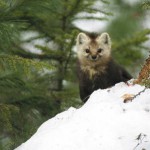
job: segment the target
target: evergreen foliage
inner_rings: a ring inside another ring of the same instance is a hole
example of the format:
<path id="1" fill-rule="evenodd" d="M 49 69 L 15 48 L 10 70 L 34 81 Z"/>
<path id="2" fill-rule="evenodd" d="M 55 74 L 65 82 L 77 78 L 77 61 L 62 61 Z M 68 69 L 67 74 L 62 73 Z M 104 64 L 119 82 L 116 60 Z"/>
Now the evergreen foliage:
<path id="1" fill-rule="evenodd" d="M 114 42 L 113 46 L 114 52 L 114 56 L 115 54 L 116 59 L 118 62 L 127 66 L 133 65 L 132 66 L 136 65 L 135 61 L 137 62 L 143 57 L 144 59 L 143 54 L 141 49 L 145 50 L 146 51 L 149 49 L 147 48 L 142 46 L 142 45 L 145 41 L 149 40 L 148 36 L 150 33 L 150 29 L 143 29 L 142 31 L 134 33 L 134 34 L 129 35 L 129 37 L 121 39 L 121 40 L 118 41 L 120 42 Z M 129 59 L 124 59 L 124 58 L 128 58 Z"/>
<path id="2" fill-rule="evenodd" d="M 110 22 L 110 23 L 107 28 L 107 30 L 110 34 L 112 38 L 113 42 L 113 44 L 112 48 L 114 53 L 113 54 L 117 61 L 121 64 L 127 66 L 130 71 L 131 73 L 132 71 L 132 75 L 137 76 L 137 75 L 140 70 L 138 65 L 137 67 L 137 63 L 142 65 L 144 61 L 145 57 L 145 53 L 147 56 L 150 49 L 147 47 L 143 46 L 143 43 L 148 40 L 148 36 L 150 33 L 150 29 L 144 29 L 143 24 L 143 19 L 146 14 L 147 10 L 142 8 L 142 2 L 139 2 L 134 5 L 130 5 L 130 4 L 122 0 L 114 0 L 112 5 L 111 6 L 112 9 L 114 14 L 114 17 Z"/>
<path id="3" fill-rule="evenodd" d="M 107 32 L 109 32 L 112 38 L 113 42 L 114 55 L 117 61 L 127 66 L 131 66 L 135 62 L 141 61 L 143 58 L 143 51 L 148 49 L 141 44 L 149 39 L 147 37 L 150 33 L 150 29 L 139 30 L 142 20 L 135 17 L 135 22 L 132 21 L 131 14 L 137 12 L 143 17 L 145 13 L 145 10 L 139 10 L 139 4 L 133 7 L 128 11 L 127 5 L 120 0 L 115 1 L 113 5 L 109 2 L 105 0 L 95 1 L 97 0 L 42 0 L 0 0 L 0 149 L 10 150 L 17 146 L 29 138 L 41 123 L 61 111 L 66 109 L 71 106 L 79 107 L 82 104 L 78 95 L 78 85 L 76 75 L 76 55 L 73 49 L 77 35 L 81 30 L 76 27 L 73 22 L 80 19 L 87 20 L 94 19 L 99 21 L 108 20 L 110 23 L 107 28 Z M 122 10 L 120 14 L 115 17 L 115 19 L 109 20 L 110 17 L 120 10 Z M 117 6 L 119 9 L 111 9 L 111 6 Z M 101 16 L 94 15 L 99 12 Z M 37 52 L 33 52 L 32 46 Z M 127 15 L 122 12 L 128 12 Z M 95 3 L 100 4 L 98 7 Z M 130 18 L 129 22 L 125 21 Z"/>

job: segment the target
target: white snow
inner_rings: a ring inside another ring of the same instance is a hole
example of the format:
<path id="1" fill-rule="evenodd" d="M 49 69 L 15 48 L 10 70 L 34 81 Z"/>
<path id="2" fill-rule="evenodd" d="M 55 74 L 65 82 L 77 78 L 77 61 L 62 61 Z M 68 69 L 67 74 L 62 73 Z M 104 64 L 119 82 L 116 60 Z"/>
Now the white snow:
<path id="1" fill-rule="evenodd" d="M 71 107 L 70 109 L 57 115 L 53 118 L 49 120 L 42 124 L 36 133 L 26 142 L 14 150 L 150 150 L 150 89 L 147 89 L 133 100 L 132 102 L 124 103 L 122 96 L 125 94 L 136 94 L 144 89 L 144 87 L 139 85 L 128 85 L 124 83 L 120 83 L 109 89 L 102 90 L 98 90 L 93 93 L 89 99 L 81 108 L 77 109 Z"/>

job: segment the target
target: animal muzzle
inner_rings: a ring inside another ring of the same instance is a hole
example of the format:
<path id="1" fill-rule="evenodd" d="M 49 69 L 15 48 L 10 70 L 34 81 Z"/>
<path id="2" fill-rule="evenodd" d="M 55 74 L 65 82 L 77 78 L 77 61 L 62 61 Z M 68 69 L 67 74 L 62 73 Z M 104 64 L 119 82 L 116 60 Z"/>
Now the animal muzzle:
<path id="1" fill-rule="evenodd" d="M 95 61 L 99 58 L 98 57 L 97 55 L 91 55 L 90 58 L 90 60 Z"/>

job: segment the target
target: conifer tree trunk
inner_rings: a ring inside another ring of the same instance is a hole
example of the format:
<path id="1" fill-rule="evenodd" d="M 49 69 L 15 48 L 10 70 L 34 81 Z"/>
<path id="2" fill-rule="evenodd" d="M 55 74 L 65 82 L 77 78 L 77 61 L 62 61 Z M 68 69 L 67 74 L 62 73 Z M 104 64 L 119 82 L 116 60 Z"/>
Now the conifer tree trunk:
<path id="1" fill-rule="evenodd" d="M 150 55 L 146 60 L 146 61 L 140 72 L 138 77 L 136 81 L 134 82 L 136 83 L 144 85 L 149 88 L 150 88 Z"/>
<path id="2" fill-rule="evenodd" d="M 59 63 L 58 70 L 58 75 L 59 73 L 58 80 L 58 91 L 61 91 L 63 89 L 63 85 L 64 73 L 65 75 L 64 70 L 64 64 L 63 66 L 64 62 L 62 60 L 58 60 L 58 65 Z M 65 13 L 64 14 L 63 16 L 62 14 L 61 23 L 61 29 L 65 34 L 67 23 L 67 18 L 65 14 Z M 60 50 L 63 51 L 64 51 L 65 44 L 64 46 L 65 41 L 64 43 L 63 41 L 60 45 Z M 66 5 L 63 6 L 65 7 L 63 8 L 64 10 L 62 11 L 65 12 L 66 12 Z M 68 0 L 64 1 L 66 2 L 67 3 Z"/>

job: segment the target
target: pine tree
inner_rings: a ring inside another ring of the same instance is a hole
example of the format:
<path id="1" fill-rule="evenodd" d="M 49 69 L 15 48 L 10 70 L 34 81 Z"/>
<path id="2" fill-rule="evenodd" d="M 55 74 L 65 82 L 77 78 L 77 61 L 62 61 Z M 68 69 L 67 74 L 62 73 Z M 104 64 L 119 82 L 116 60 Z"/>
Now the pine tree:
<path id="1" fill-rule="evenodd" d="M 77 19 L 83 18 L 90 19 L 94 17 L 83 16 L 78 18 L 78 14 L 82 12 L 87 12 L 92 15 L 93 13 L 100 12 L 108 15 L 107 12 L 97 9 L 91 9 L 95 1 L 91 0 L 88 1 L 84 0 L 43 0 L 45 1 L 37 0 L 17 0 L 9 1 L 1 0 L 0 3 L 0 78 L 0 136 L 0 148 L 7 150 L 12 149 L 29 138 L 41 123 L 61 111 L 71 106 L 79 106 L 81 103 L 78 98 L 78 86 L 75 73 L 75 55 L 72 49 L 75 42 L 75 39 L 79 29 L 76 28 L 72 22 Z M 41 50 L 41 54 L 32 53 L 30 49 L 26 49 L 23 45 L 29 43 L 33 43 L 36 39 L 41 39 L 44 41 L 44 45 L 38 44 L 34 45 L 37 49 Z M 29 32 L 36 33 L 36 36 L 24 40 L 22 36 Z M 98 20 L 103 20 L 104 18 L 97 17 Z M 108 4 L 105 0 L 100 2 Z"/>
<path id="2" fill-rule="evenodd" d="M 148 54 L 149 48 L 143 45 L 145 41 L 149 40 L 148 36 L 150 33 L 150 29 L 146 29 L 143 25 L 143 21 L 148 10 L 143 8 L 143 4 L 142 2 L 138 2 L 134 4 L 130 5 L 128 2 L 121 0 L 113 0 L 111 7 L 112 12 L 113 10 L 114 16 L 112 20 L 111 19 L 108 25 L 107 30 L 111 36 L 112 40 L 112 44 L 113 54 L 117 62 L 127 67 L 127 68 L 135 78 L 140 70 L 140 66 L 136 64 L 138 64 L 143 65 L 144 61 Z"/>

